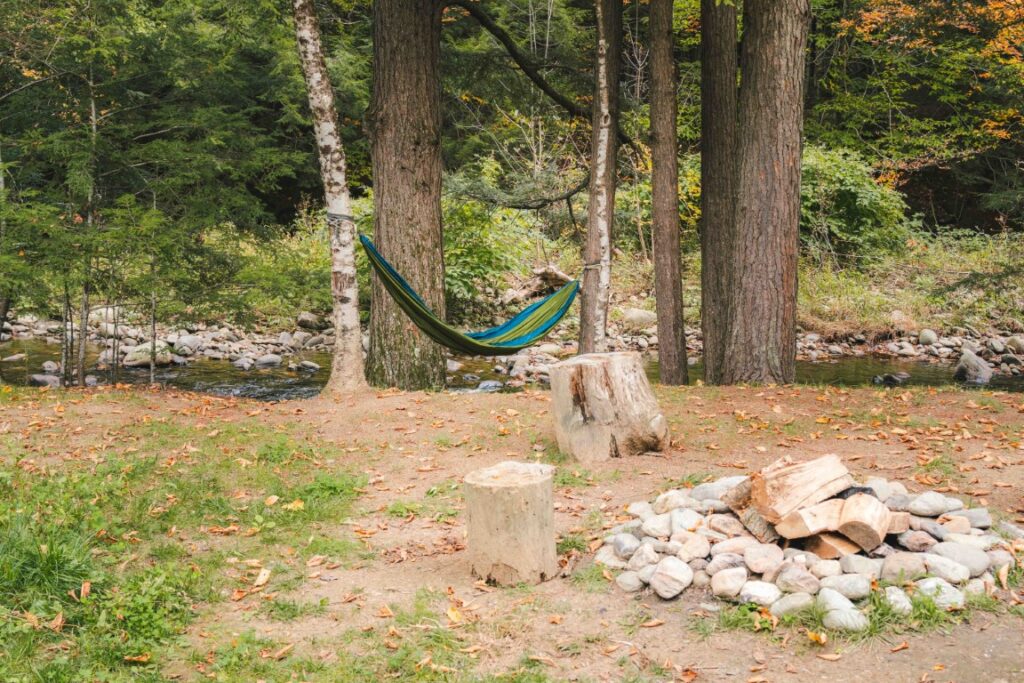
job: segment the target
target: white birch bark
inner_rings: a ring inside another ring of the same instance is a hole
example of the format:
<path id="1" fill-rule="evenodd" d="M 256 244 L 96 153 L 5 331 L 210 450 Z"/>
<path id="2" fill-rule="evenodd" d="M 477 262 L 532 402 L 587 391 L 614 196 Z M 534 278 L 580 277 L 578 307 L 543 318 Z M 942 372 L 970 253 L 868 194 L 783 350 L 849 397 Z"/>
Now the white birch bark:
<path id="1" fill-rule="evenodd" d="M 335 335 L 331 374 L 324 391 L 327 395 L 346 393 L 365 386 L 361 337 L 358 310 L 358 294 L 355 261 L 355 224 L 351 214 L 351 202 L 346 180 L 346 160 L 338 128 L 335 101 L 322 49 L 319 26 L 312 0 L 293 0 L 293 10 L 298 48 L 312 114 L 324 188 L 332 262 L 331 286 Z"/>

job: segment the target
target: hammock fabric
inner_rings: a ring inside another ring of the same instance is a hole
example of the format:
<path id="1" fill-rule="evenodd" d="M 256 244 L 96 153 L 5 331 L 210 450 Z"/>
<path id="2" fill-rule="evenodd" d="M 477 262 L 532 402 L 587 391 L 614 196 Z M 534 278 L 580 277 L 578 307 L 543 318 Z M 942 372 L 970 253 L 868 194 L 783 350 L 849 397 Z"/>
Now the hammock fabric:
<path id="1" fill-rule="evenodd" d="M 579 284 L 575 279 L 547 297 L 533 304 L 502 325 L 484 331 L 464 333 L 452 328 L 434 314 L 429 307 L 407 282 L 379 252 L 366 236 L 360 234 L 359 238 L 373 267 L 387 291 L 416 326 L 435 342 L 463 355 L 501 356 L 512 354 L 535 343 L 546 335 L 566 313 L 578 293 Z"/>

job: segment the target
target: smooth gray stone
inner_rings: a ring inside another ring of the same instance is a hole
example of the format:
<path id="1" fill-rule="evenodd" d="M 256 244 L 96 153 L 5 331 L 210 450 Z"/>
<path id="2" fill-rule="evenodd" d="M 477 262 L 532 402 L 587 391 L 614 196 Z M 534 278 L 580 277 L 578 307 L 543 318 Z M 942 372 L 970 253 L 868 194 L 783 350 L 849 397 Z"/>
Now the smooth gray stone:
<path id="1" fill-rule="evenodd" d="M 850 631 L 862 631 L 867 629 L 870 624 L 869 619 L 863 614 L 855 609 L 848 610 L 832 610 L 826 613 L 823 619 L 823 625 L 831 630 Z"/>
<path id="2" fill-rule="evenodd" d="M 895 586 L 889 586 L 885 588 L 885 600 L 893 611 L 899 614 L 906 615 L 911 613 L 913 606 L 911 601 L 903 589 Z"/>
<path id="3" fill-rule="evenodd" d="M 822 588 L 817 595 L 816 600 L 817 606 L 825 611 L 855 609 L 853 603 L 847 598 L 840 593 L 830 588 Z"/>
<path id="4" fill-rule="evenodd" d="M 961 608 L 965 605 L 965 598 L 963 593 L 941 578 L 933 577 L 918 580 L 916 584 L 920 593 L 930 597 L 940 609 Z"/>
<path id="5" fill-rule="evenodd" d="M 649 581 L 650 586 L 662 599 L 671 599 L 677 596 L 693 582 L 693 572 L 687 564 L 675 557 L 667 557 L 659 562 Z"/>
<path id="6" fill-rule="evenodd" d="M 782 594 L 779 588 L 775 585 L 767 582 L 754 580 L 756 581 L 746 581 L 740 592 L 740 600 L 745 603 L 754 603 L 763 606 L 769 606 L 778 600 Z"/>
<path id="7" fill-rule="evenodd" d="M 868 596 L 871 592 L 872 580 L 871 576 L 863 574 L 844 574 L 837 576 L 827 577 L 821 581 L 821 586 L 829 588 L 838 592 L 851 600 L 857 600 Z"/>
<path id="8" fill-rule="evenodd" d="M 990 565 L 990 559 L 986 552 L 971 546 L 959 543 L 941 542 L 931 548 L 930 552 L 953 560 L 967 567 L 970 571 L 971 577 L 977 577 L 987 571 Z"/>
<path id="9" fill-rule="evenodd" d="M 807 593 L 798 593 L 785 595 L 771 605 L 770 611 L 773 616 L 780 618 L 787 615 L 797 613 L 814 605 L 814 597 Z"/>

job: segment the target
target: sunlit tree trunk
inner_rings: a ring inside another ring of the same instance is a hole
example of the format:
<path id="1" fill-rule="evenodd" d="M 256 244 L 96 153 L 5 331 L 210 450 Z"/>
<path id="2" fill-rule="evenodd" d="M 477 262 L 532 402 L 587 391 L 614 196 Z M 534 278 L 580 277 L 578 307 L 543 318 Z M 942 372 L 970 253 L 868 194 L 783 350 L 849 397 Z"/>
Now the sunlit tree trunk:
<path id="1" fill-rule="evenodd" d="M 703 337 L 704 377 L 708 384 L 717 384 L 722 381 L 728 314 L 731 292 L 729 259 L 734 228 L 735 180 L 736 165 L 735 146 L 737 108 L 737 19 L 735 6 L 715 0 L 701 0 L 701 208 L 700 231 L 701 255 L 701 317 Z"/>
<path id="2" fill-rule="evenodd" d="M 810 15 L 809 0 L 746 0 L 744 4 L 743 39 L 741 58 L 742 83 L 739 96 L 737 186 L 738 198 L 735 217 L 736 232 L 730 249 L 732 299 L 728 314 L 728 333 L 721 382 L 786 383 L 795 379 L 797 271 L 803 113 L 804 61 Z"/>
<path id="3" fill-rule="evenodd" d="M 652 221 L 660 379 L 663 384 L 684 384 L 688 381 L 687 372 L 686 345 L 683 316 L 681 249 L 679 227 L 677 128 L 677 74 L 674 57 L 673 0 L 650 0 L 651 99 L 650 103 L 652 171 Z"/>
<path id="4" fill-rule="evenodd" d="M 355 260 L 355 225 L 351 212 L 350 196 L 346 178 L 346 159 L 338 128 L 335 100 L 322 49 L 319 25 L 312 0 L 293 0 L 293 10 L 298 48 L 313 120 L 325 197 L 331 253 L 331 286 L 335 340 L 330 377 L 324 389 L 325 393 L 335 395 L 352 391 L 365 385 L 363 360 L 358 308 L 358 291 Z"/>
<path id="5" fill-rule="evenodd" d="M 442 4 L 436 0 L 375 0 L 373 7 L 373 78 L 370 108 L 366 116 L 371 142 L 375 222 L 374 237 L 378 248 L 440 318 L 445 316 L 444 269 L 441 215 L 441 178 L 440 41 Z M 367 378 L 371 384 L 409 389 L 426 389 L 442 387 L 445 379 L 445 356 L 442 348 L 430 340 L 409 321 L 375 276 L 373 281 Z"/>
<path id="6" fill-rule="evenodd" d="M 580 350 L 584 353 L 605 351 L 607 346 L 607 324 L 611 279 L 611 252 L 615 203 L 618 114 L 618 86 L 621 64 L 622 17 L 622 0 L 596 0 L 597 32 L 597 45 L 595 62 L 595 84 L 592 122 L 591 167 L 588 208 L 588 228 L 583 252 L 584 268 L 581 293 Z"/>

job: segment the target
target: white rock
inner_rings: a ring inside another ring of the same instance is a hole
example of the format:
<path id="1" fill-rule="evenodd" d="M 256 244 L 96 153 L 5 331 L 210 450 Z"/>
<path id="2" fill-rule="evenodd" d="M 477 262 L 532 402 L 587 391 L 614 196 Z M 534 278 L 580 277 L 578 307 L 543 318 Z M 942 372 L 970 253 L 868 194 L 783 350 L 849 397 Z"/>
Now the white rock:
<path id="1" fill-rule="evenodd" d="M 629 514 L 642 520 L 648 519 L 656 514 L 651 505 L 651 504 L 645 501 L 631 503 L 626 509 Z"/>
<path id="2" fill-rule="evenodd" d="M 661 559 L 659 555 L 650 544 L 641 544 L 637 550 L 631 556 L 627 564 L 627 568 L 633 571 L 637 571 L 648 565 L 658 563 Z"/>
<path id="3" fill-rule="evenodd" d="M 670 525 L 672 534 L 682 531 L 688 531 L 692 532 L 704 524 L 704 518 L 702 514 L 692 509 L 684 508 L 672 509 L 669 514 L 670 518 Z"/>
<path id="4" fill-rule="evenodd" d="M 711 514 L 706 523 L 710 528 L 723 534 L 729 537 L 746 536 L 750 535 L 738 518 L 731 514 Z"/>
<path id="5" fill-rule="evenodd" d="M 970 572 L 967 567 L 949 558 L 930 553 L 926 553 L 922 555 L 929 574 L 939 577 L 952 584 L 958 584 L 967 581 L 970 577 Z"/>
<path id="6" fill-rule="evenodd" d="M 712 576 L 725 569 L 737 567 L 741 566 L 745 566 L 743 556 L 735 553 L 723 553 L 714 557 L 705 568 L 708 574 Z"/>
<path id="7" fill-rule="evenodd" d="M 810 567 L 811 573 L 820 579 L 829 576 L 836 576 L 843 573 L 839 560 L 821 560 Z"/>
<path id="8" fill-rule="evenodd" d="M 741 589 L 739 597 L 741 602 L 748 603 L 754 603 L 763 606 L 769 606 L 778 600 L 782 594 L 780 590 L 776 585 L 762 581 L 746 581 Z"/>
<path id="9" fill-rule="evenodd" d="M 640 579 L 637 572 L 627 571 L 619 574 L 616 578 L 616 583 L 620 589 L 626 592 L 636 592 L 640 590 L 644 587 L 644 583 Z"/>
<path id="10" fill-rule="evenodd" d="M 932 491 L 927 491 L 914 498 L 909 504 L 908 509 L 912 514 L 924 517 L 937 517 L 947 511 L 947 506 L 946 497 L 939 493 Z"/>
<path id="11" fill-rule="evenodd" d="M 677 596 L 693 582 L 693 572 L 687 564 L 675 557 L 666 557 L 659 562 L 649 581 L 650 586 L 662 599 L 671 599 Z"/>
<path id="12" fill-rule="evenodd" d="M 755 574 L 764 574 L 782 563 L 784 558 L 782 549 L 778 545 L 772 544 L 758 543 L 749 545 L 744 549 L 743 556 L 747 567 Z"/>
<path id="13" fill-rule="evenodd" d="M 935 577 L 918 580 L 916 584 L 920 593 L 929 596 L 940 609 L 958 609 L 963 607 L 965 603 L 965 598 L 962 592 L 952 586 L 943 579 Z"/>
<path id="14" fill-rule="evenodd" d="M 932 546 L 929 552 L 951 559 L 967 567 L 970 571 L 972 577 L 978 576 L 988 570 L 990 563 L 990 558 L 984 551 L 972 546 L 958 543 L 944 541 Z"/>
<path id="15" fill-rule="evenodd" d="M 849 609 L 845 610 L 832 610 L 826 613 L 823 619 L 823 625 L 827 628 L 832 630 L 847 631 L 862 631 L 867 629 L 870 624 L 869 619 L 863 614 L 855 609 Z"/>
<path id="16" fill-rule="evenodd" d="M 629 560 L 640 546 L 640 541 L 635 535 L 628 533 L 619 533 L 611 537 L 610 541 L 616 555 L 623 560 Z"/>
<path id="17" fill-rule="evenodd" d="M 716 481 L 698 485 L 691 490 L 690 495 L 693 498 L 698 500 L 715 499 L 720 499 L 725 492 L 746 480 L 747 476 L 737 475 L 720 479 Z"/>
<path id="18" fill-rule="evenodd" d="M 715 556 L 722 553 L 734 553 L 743 555 L 747 546 L 760 544 L 755 537 L 742 536 L 728 539 L 715 544 L 711 547 L 711 555 Z"/>
<path id="19" fill-rule="evenodd" d="M 840 593 L 830 588 L 824 587 L 817 593 L 816 602 L 818 607 L 824 611 L 845 610 L 851 610 L 855 609 L 853 603 L 847 598 Z"/>
<path id="20" fill-rule="evenodd" d="M 845 556 L 840 559 L 840 565 L 844 573 L 859 574 L 864 574 L 876 578 L 880 577 L 882 568 L 883 560 L 870 558 L 864 556 L 859 554 L 851 554 Z"/>
<path id="21" fill-rule="evenodd" d="M 657 514 L 644 520 L 641 530 L 645 535 L 660 538 L 666 538 L 670 537 L 672 532 L 670 515 L 666 513 L 664 514 Z"/>
<path id="22" fill-rule="evenodd" d="M 710 543 L 707 538 L 698 534 L 687 531 L 673 533 L 671 540 L 680 544 L 681 548 L 677 553 L 678 558 L 686 562 L 696 559 L 708 557 L 710 553 L 711 547 Z"/>
<path id="23" fill-rule="evenodd" d="M 999 544 L 1002 540 L 997 536 L 989 534 L 985 535 L 976 535 L 965 533 L 949 533 L 944 537 L 943 541 L 948 542 L 959 543 L 977 548 L 984 551 L 989 549 Z"/>
<path id="24" fill-rule="evenodd" d="M 798 593 L 789 594 L 784 596 L 771 605 L 770 610 L 772 615 L 778 618 L 791 614 L 797 613 L 807 608 L 811 607 L 814 603 L 814 597 L 807 593 Z"/>
<path id="25" fill-rule="evenodd" d="M 775 584 L 783 591 L 789 593 L 803 592 L 805 593 L 814 594 L 818 592 L 821 586 L 821 581 L 801 565 L 795 564 L 787 563 L 781 570 L 775 580 Z"/>
<path id="26" fill-rule="evenodd" d="M 843 575 L 827 577 L 821 580 L 821 586 L 824 588 L 829 588 L 836 591 L 845 597 L 851 600 L 857 600 L 866 597 L 871 593 L 872 577 L 864 574 L 843 574 Z"/>
<path id="27" fill-rule="evenodd" d="M 724 569 L 712 575 L 710 581 L 713 594 L 717 597 L 724 598 L 732 598 L 737 596 L 747 581 L 748 577 L 747 569 L 741 566 Z"/>
<path id="28" fill-rule="evenodd" d="M 644 584 L 648 584 L 657 568 L 657 565 L 652 564 L 645 567 L 637 572 L 638 577 Z"/>
<path id="29" fill-rule="evenodd" d="M 661 514 L 669 512 L 678 508 L 691 508 L 698 507 L 699 503 L 692 498 L 686 493 L 677 489 L 673 489 L 660 494 L 656 499 L 652 507 L 655 514 Z"/>
<path id="30" fill-rule="evenodd" d="M 911 601 L 905 592 L 901 588 L 894 586 L 885 587 L 884 599 L 892 610 L 898 614 L 907 615 L 911 613 L 913 606 Z"/>
<path id="31" fill-rule="evenodd" d="M 615 554 L 614 549 L 611 545 L 603 545 L 595 554 L 594 562 L 600 564 L 606 567 L 614 569 L 626 569 L 628 564 Z"/>
<path id="32" fill-rule="evenodd" d="M 865 481 L 865 486 L 871 489 L 880 501 L 884 501 L 890 497 L 893 493 L 892 488 L 887 479 L 880 477 L 870 477 Z"/>

